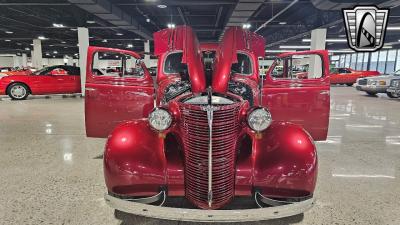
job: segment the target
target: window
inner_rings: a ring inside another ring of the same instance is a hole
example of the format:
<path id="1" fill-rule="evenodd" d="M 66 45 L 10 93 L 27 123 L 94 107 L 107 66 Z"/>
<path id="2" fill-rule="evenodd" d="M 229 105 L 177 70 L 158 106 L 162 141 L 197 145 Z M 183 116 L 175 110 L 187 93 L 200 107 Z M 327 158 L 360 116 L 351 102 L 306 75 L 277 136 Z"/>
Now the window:
<path id="1" fill-rule="evenodd" d="M 370 53 L 365 52 L 364 55 L 362 67 L 362 70 L 368 70 L 368 62 L 370 55 Z"/>
<path id="2" fill-rule="evenodd" d="M 379 53 L 377 52 L 373 52 L 371 55 L 370 70 L 375 71 L 377 69 L 378 59 L 378 55 Z"/>
<path id="3" fill-rule="evenodd" d="M 323 74 L 323 65 L 321 57 L 318 55 L 293 55 L 293 56 L 276 60 L 275 65 L 272 71 L 271 76 L 275 79 L 304 79 L 321 78 Z"/>
<path id="4" fill-rule="evenodd" d="M 165 74 L 179 74 L 185 70 L 186 66 L 182 63 L 182 59 L 183 53 L 181 52 L 174 52 L 176 53 L 172 53 L 167 56 L 164 63 L 164 67 L 163 69 Z"/>
<path id="5" fill-rule="evenodd" d="M 400 50 L 397 50 L 396 64 L 395 71 L 399 70 L 400 68 Z"/>
<path id="6" fill-rule="evenodd" d="M 388 74 L 393 73 L 395 70 L 396 53 L 396 50 L 389 50 L 388 53 L 387 61 L 386 65 L 386 69 L 385 73 Z"/>
<path id="7" fill-rule="evenodd" d="M 345 65 L 343 66 L 347 68 L 350 67 L 351 54 L 346 54 L 345 61 Z"/>
<path id="8" fill-rule="evenodd" d="M 379 54 L 379 60 L 377 70 L 378 71 L 381 73 L 385 73 L 385 69 L 387 56 L 387 51 L 380 51 Z"/>
<path id="9" fill-rule="evenodd" d="M 351 73 L 351 71 L 347 69 L 343 68 L 339 68 L 338 71 L 339 74 L 342 74 Z"/>
<path id="10" fill-rule="evenodd" d="M 353 53 L 351 56 L 351 63 L 350 68 L 355 69 L 356 69 L 357 57 L 357 53 Z"/>
<path id="11" fill-rule="evenodd" d="M 339 63 L 339 67 L 344 67 L 345 65 L 345 55 L 343 54 L 341 55 L 340 56 Z"/>
<path id="12" fill-rule="evenodd" d="M 363 61 L 364 53 L 357 53 L 357 60 L 355 69 L 358 70 L 362 70 L 362 65 Z"/>
<path id="13" fill-rule="evenodd" d="M 134 57 L 130 55 L 116 52 L 96 52 L 93 57 L 92 68 L 92 73 L 95 75 L 105 77 L 140 77 L 144 76 L 144 72 L 141 60 Z"/>
<path id="14" fill-rule="evenodd" d="M 237 63 L 233 63 L 231 67 L 231 72 L 235 74 L 249 75 L 252 74 L 252 63 L 250 58 L 247 54 L 239 53 L 237 55 Z"/>

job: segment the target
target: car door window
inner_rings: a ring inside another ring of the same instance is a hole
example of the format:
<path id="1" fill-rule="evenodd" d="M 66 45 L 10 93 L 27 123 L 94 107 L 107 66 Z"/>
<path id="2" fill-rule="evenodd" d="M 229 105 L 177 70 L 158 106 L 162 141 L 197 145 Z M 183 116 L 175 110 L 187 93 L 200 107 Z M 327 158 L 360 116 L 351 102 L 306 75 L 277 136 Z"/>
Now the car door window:
<path id="1" fill-rule="evenodd" d="M 61 68 L 56 68 L 52 70 L 48 73 L 51 75 L 68 75 L 68 72 L 65 70 Z"/>
<path id="2" fill-rule="evenodd" d="M 298 79 L 310 79 L 321 78 L 323 75 L 323 66 L 321 57 L 318 55 L 295 55 L 283 58 L 275 60 L 275 65 L 272 71 L 271 75 L 273 79 L 289 79 L 293 80 Z"/>
<path id="3" fill-rule="evenodd" d="M 143 77 L 144 73 L 143 64 L 141 60 L 134 57 L 130 55 L 117 52 L 96 52 L 93 56 L 92 73 L 97 76 L 108 77 Z"/>

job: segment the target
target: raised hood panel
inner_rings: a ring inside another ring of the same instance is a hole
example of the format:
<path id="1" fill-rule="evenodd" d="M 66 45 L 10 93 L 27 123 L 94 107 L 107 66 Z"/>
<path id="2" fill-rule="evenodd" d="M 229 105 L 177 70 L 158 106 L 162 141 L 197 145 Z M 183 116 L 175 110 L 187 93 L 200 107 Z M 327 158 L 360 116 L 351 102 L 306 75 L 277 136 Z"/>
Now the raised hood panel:
<path id="1" fill-rule="evenodd" d="M 166 53 L 176 51 L 182 51 L 183 55 L 182 58 L 182 63 L 186 64 L 188 69 L 189 77 L 191 84 L 193 93 L 197 93 L 204 92 L 206 87 L 206 83 L 204 69 L 201 57 L 202 57 L 199 42 L 196 36 L 191 27 L 185 26 L 178 26 L 175 28 L 169 29 L 165 29 L 154 33 L 154 43 L 155 47 L 154 51 L 155 55 L 159 56 Z"/>
<path id="2" fill-rule="evenodd" d="M 231 27 L 226 30 L 223 38 L 218 47 L 213 75 L 212 84 L 213 91 L 221 93 L 225 93 L 228 87 L 228 83 L 230 79 L 231 67 L 232 63 L 237 63 L 237 51 L 244 50 L 242 51 L 247 51 L 253 54 L 257 57 L 263 57 L 265 53 L 265 39 L 261 36 L 255 33 L 248 30 L 245 30 L 239 27 Z"/>

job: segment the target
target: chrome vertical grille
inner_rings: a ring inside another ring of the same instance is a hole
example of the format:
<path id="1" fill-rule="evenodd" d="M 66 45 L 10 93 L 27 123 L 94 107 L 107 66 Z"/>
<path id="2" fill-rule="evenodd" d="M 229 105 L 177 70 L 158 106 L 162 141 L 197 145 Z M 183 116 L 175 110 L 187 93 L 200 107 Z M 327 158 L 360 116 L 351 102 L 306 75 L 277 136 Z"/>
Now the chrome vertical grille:
<path id="1" fill-rule="evenodd" d="M 209 128 L 207 114 L 204 105 L 195 105 L 180 103 L 180 107 L 182 118 L 180 125 L 184 145 L 185 161 L 185 190 L 186 196 L 192 203 L 201 208 L 210 209 L 214 209 L 219 208 L 228 203 L 234 196 L 235 168 L 235 156 L 236 143 L 239 131 L 239 113 L 240 103 L 236 103 L 229 105 L 213 106 L 212 139 L 212 183 L 212 201 L 209 206 L 209 167 Z"/>

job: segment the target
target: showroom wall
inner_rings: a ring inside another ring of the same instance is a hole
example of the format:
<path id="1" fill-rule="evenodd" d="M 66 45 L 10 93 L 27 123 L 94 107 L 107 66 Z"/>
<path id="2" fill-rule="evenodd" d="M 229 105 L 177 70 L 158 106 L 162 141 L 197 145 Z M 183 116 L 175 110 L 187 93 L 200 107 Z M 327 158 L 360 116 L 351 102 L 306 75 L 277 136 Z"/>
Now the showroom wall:
<path id="1" fill-rule="evenodd" d="M 14 60 L 13 56 L 0 56 L 0 67 L 14 67 Z"/>
<path id="2" fill-rule="evenodd" d="M 383 50 L 370 53 L 366 52 L 367 53 L 361 53 L 363 52 L 358 53 L 344 54 L 331 56 L 331 63 L 338 67 L 344 67 L 351 68 L 357 70 L 376 70 L 382 73 L 388 74 L 400 69 L 400 50 L 396 49 L 390 49 L 388 50 Z"/>

